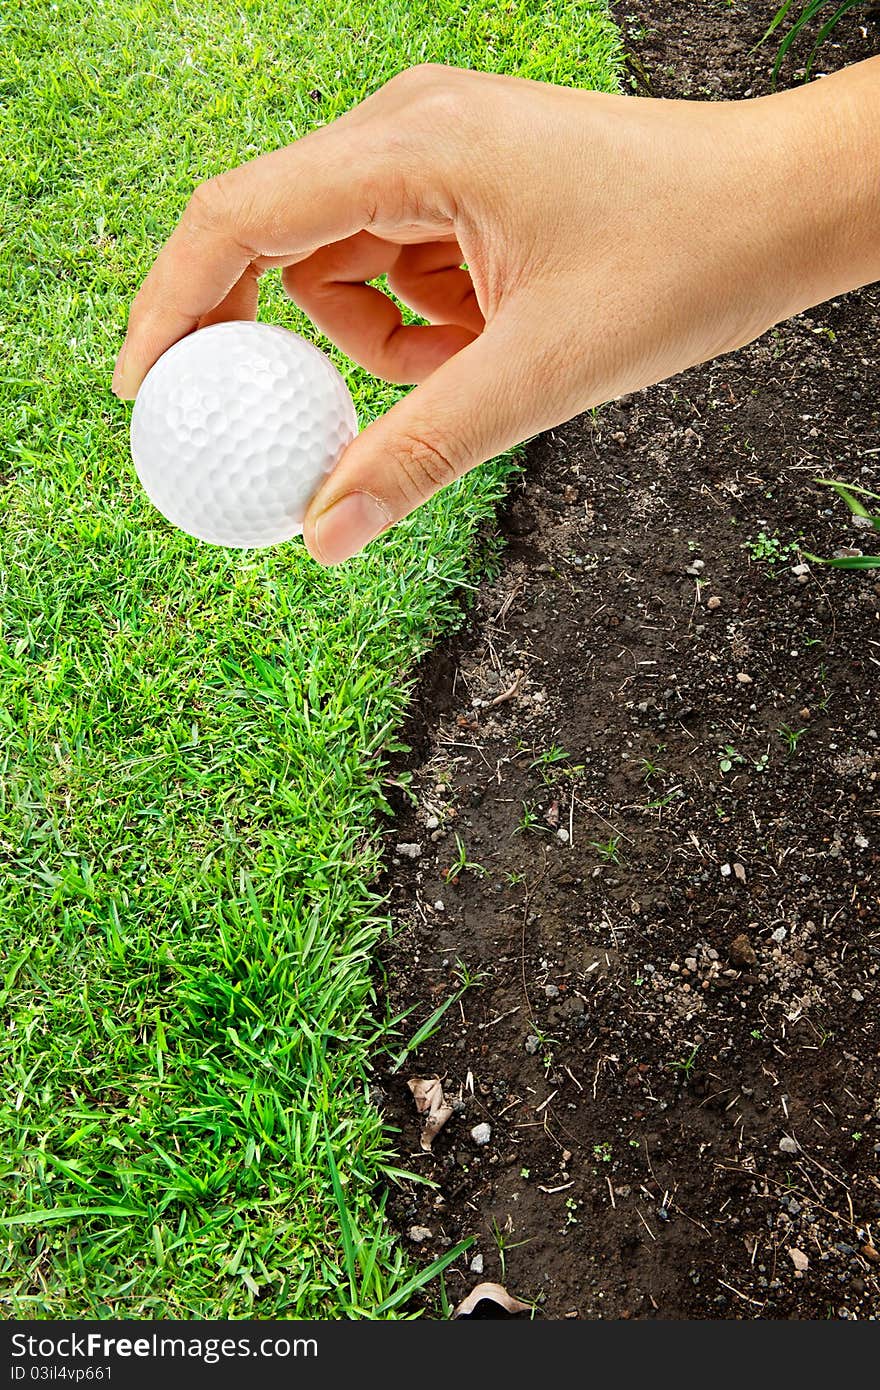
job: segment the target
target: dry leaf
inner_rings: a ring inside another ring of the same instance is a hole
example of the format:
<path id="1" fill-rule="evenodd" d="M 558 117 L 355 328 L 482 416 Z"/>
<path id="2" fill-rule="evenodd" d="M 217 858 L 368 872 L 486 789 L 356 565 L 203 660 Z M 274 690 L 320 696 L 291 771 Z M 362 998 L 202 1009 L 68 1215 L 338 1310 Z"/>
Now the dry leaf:
<path id="1" fill-rule="evenodd" d="M 545 813 L 544 818 L 547 824 L 553 828 L 558 827 L 560 818 L 560 804 L 558 800 L 554 800 Z"/>
<path id="2" fill-rule="evenodd" d="M 426 1116 L 420 1139 L 421 1148 L 427 1152 L 431 1151 L 433 1141 L 454 1113 L 452 1105 L 446 1100 L 439 1077 L 427 1078 L 413 1077 L 407 1083 L 415 1101 L 419 1114 Z"/>
<path id="3" fill-rule="evenodd" d="M 523 1302 L 511 1296 L 502 1285 L 491 1282 L 481 1282 L 472 1291 L 454 1310 L 453 1318 L 470 1316 L 481 1301 L 488 1300 L 498 1305 L 511 1315 L 532 1311 L 532 1305 Z"/>

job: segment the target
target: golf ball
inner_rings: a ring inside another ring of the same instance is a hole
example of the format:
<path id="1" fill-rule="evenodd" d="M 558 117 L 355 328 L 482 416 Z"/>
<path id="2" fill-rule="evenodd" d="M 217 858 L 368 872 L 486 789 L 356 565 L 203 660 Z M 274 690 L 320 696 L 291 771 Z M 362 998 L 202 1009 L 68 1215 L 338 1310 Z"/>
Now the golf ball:
<path id="1" fill-rule="evenodd" d="M 319 349 L 285 328 L 238 320 L 209 326 L 177 342 L 154 364 L 138 392 L 131 421 L 131 453 L 138 476 L 153 504 L 173 525 L 202 540 L 227 547 L 263 547 L 278 544 L 300 533 L 309 500 L 358 431 L 353 399 L 339 371 Z"/>

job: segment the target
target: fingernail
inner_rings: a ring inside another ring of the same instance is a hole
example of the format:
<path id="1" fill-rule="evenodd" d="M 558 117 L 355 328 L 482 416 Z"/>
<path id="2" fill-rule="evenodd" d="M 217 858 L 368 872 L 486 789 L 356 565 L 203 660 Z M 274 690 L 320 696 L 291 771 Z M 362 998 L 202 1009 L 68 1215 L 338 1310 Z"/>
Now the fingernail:
<path id="1" fill-rule="evenodd" d="M 359 553 L 365 546 L 392 523 L 392 519 L 379 502 L 367 493 L 355 491 L 345 496 L 320 515 L 315 525 L 314 536 L 318 556 L 325 565 L 332 565 L 340 563 Z"/>

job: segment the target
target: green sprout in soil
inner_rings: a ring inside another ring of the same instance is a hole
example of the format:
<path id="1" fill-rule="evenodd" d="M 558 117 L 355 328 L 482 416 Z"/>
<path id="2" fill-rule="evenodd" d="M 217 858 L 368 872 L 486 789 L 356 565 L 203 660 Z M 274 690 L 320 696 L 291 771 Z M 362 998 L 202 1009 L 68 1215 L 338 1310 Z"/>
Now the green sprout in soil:
<path id="1" fill-rule="evenodd" d="M 809 80 L 819 50 L 841 20 L 852 10 L 869 8 L 871 0 L 807 0 L 800 7 L 799 11 L 779 44 L 772 71 L 772 81 L 775 86 L 784 59 L 806 25 L 822 16 L 824 20 L 813 43 L 804 68 L 804 78 Z M 785 0 L 776 13 L 757 47 L 770 38 L 791 15 L 796 0 Z"/>
<path id="2" fill-rule="evenodd" d="M 550 833 L 550 828 L 542 819 L 538 811 L 523 802 L 523 814 L 514 831 L 515 834 L 532 833 Z"/>
<path id="3" fill-rule="evenodd" d="M 576 1213 L 583 1203 L 572 1197 L 566 1198 L 566 1227 L 578 1224 L 578 1219 Z"/>
<path id="4" fill-rule="evenodd" d="M 745 759 L 733 745 L 724 745 L 719 761 L 719 769 L 722 774 L 730 772 L 735 764 L 741 765 L 745 763 Z"/>
<path id="5" fill-rule="evenodd" d="M 459 959 L 456 963 L 454 974 L 459 987 L 433 1011 L 429 1018 L 422 1024 L 396 1057 L 390 1068 L 392 1074 L 396 1073 L 410 1055 L 416 1051 L 437 1032 L 443 1017 L 449 1008 L 457 1004 L 467 991 L 484 983 L 487 977 L 486 972 L 472 971 L 470 967 Z"/>
<path id="6" fill-rule="evenodd" d="M 512 1231 L 501 1229 L 493 1216 L 492 1225 L 492 1235 L 498 1250 L 501 1276 L 501 1282 L 505 1283 L 507 1274 L 506 1261 L 506 1250 L 511 1249 L 516 1249 L 529 1243 L 530 1238 L 513 1243 L 510 1238 Z"/>
<path id="7" fill-rule="evenodd" d="M 852 484 L 846 485 L 834 480 L 820 478 L 815 480 L 818 484 L 832 488 L 846 503 L 852 515 L 861 518 L 876 531 L 880 531 L 880 513 L 870 511 L 855 494 L 880 503 L 880 494 Z M 812 562 L 838 568 L 854 570 L 872 568 L 880 566 L 880 555 L 849 555 L 830 558 L 824 558 L 805 552 L 806 558 Z"/>
<path id="8" fill-rule="evenodd" d="M 649 810 L 658 809 L 662 809 L 675 800 L 680 799 L 683 794 L 681 787 L 676 787 L 666 794 L 651 801 L 645 803 L 645 809 Z"/>
<path id="9" fill-rule="evenodd" d="M 779 736 L 785 743 L 789 757 L 793 757 L 796 753 L 798 743 L 800 739 L 807 730 L 803 728 L 796 730 L 784 723 L 777 731 Z"/>
<path id="10" fill-rule="evenodd" d="M 593 1155 L 600 1161 L 606 1163 L 610 1162 L 612 1158 L 612 1144 L 608 1141 L 603 1141 L 593 1145 Z"/>
<path id="11" fill-rule="evenodd" d="M 483 877 L 488 876 L 488 870 L 482 865 L 468 860 L 465 846 L 459 835 L 456 834 L 457 856 L 452 865 L 442 872 L 445 880 L 450 883 L 455 884 L 458 878 L 463 872 L 468 871 Z"/>
<path id="12" fill-rule="evenodd" d="M 621 864 L 621 856 L 618 848 L 621 839 L 621 835 L 614 835 L 604 842 L 590 841 L 590 847 L 594 848 L 605 863 Z"/>
<path id="13" fill-rule="evenodd" d="M 787 542 L 782 541 L 776 532 L 770 535 L 762 530 L 752 539 L 744 543 L 743 548 L 747 550 L 752 561 L 764 563 L 772 570 L 778 565 L 786 562 L 798 554 L 799 548 L 797 541 Z"/>
<path id="14" fill-rule="evenodd" d="M 640 760 L 642 770 L 643 780 L 647 782 L 655 778 L 662 778 L 665 774 L 665 770 L 661 766 L 651 759 L 644 757 Z M 656 756 L 659 756 L 665 749 L 665 745 L 659 745 L 656 751 Z"/>
<path id="15" fill-rule="evenodd" d="M 719 770 L 722 775 L 731 771 L 734 766 L 745 766 L 748 760 L 732 745 L 724 745 L 719 757 Z M 767 770 L 769 763 L 769 753 L 766 752 L 751 760 L 754 772 L 762 773 Z M 722 818 L 724 813 L 720 813 L 718 818 Z"/>
<path id="16" fill-rule="evenodd" d="M 530 769 L 538 767 L 545 767 L 555 763 L 567 761 L 569 756 L 565 749 L 557 745 L 551 745 L 548 749 L 538 755 L 529 765 Z"/>
<path id="17" fill-rule="evenodd" d="M 671 1069 L 679 1072 L 683 1075 L 685 1079 L 688 1079 L 694 1069 L 697 1055 L 700 1049 L 701 1044 L 697 1043 L 693 1048 L 691 1052 L 687 1058 L 683 1058 L 669 1064 Z"/>

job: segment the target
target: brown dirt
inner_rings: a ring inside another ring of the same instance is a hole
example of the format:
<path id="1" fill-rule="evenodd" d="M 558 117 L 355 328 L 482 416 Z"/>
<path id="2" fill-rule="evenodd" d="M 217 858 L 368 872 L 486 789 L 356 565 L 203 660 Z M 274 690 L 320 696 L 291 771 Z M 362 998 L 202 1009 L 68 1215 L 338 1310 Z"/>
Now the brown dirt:
<path id="1" fill-rule="evenodd" d="M 396 1188 L 390 1210 L 403 1239 L 427 1262 L 467 1234 L 478 1242 L 445 1276 L 452 1302 L 482 1278 L 501 1279 L 549 1318 L 876 1318 L 880 1304 L 880 1008 L 880 827 L 875 795 L 880 777 L 880 572 L 796 571 L 800 552 L 872 545 L 838 500 L 812 480 L 830 474 L 875 488 L 880 478 L 880 288 L 873 286 L 786 323 L 750 347 L 554 431 L 530 448 L 526 476 L 500 516 L 508 541 L 502 572 L 478 594 L 466 628 L 424 664 L 408 730 L 412 753 L 393 768 L 396 821 L 389 829 L 386 882 L 397 930 L 383 963 L 383 988 L 392 1010 L 413 1009 L 400 1034 L 408 1038 L 469 972 L 478 978 L 401 1070 L 377 1078 L 377 1092 L 400 1135 L 399 1162 L 438 1184 Z M 748 54 L 775 6 L 632 1 L 620 8 L 635 81 L 661 95 L 737 96 L 767 90 L 770 53 Z M 457 1113 L 424 1155 L 407 1077 L 440 1075 Z M 825 68 L 877 50 L 877 27 L 848 22 L 844 46 L 824 53 Z M 479 1148 L 469 1134 L 482 1121 L 491 1125 L 491 1142 Z M 412 1226 L 432 1232 L 413 1246 Z"/>

